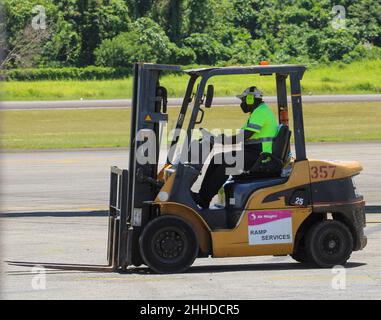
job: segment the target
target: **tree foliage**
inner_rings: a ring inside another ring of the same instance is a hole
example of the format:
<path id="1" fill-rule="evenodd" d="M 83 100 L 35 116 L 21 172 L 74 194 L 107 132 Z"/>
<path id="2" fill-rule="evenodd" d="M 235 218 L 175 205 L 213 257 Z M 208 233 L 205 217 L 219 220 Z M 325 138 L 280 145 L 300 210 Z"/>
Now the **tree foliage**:
<path id="1" fill-rule="evenodd" d="M 367 58 L 380 58 L 381 44 L 381 2 L 372 0 L 233 0 L 31 0 L 3 0 L 6 11 L 6 47 L 9 53 L 20 43 L 20 34 L 24 34 L 33 18 L 32 8 L 37 4 L 45 6 L 48 23 L 51 29 L 48 38 L 41 43 L 41 50 L 35 52 L 31 63 L 39 67 L 80 66 L 96 65 L 108 67 L 130 67 L 134 61 L 144 61 L 168 63 L 222 65 L 231 64 L 256 64 L 262 59 L 268 59 L 275 63 L 349 61 Z M 333 5 L 342 5 L 345 9 L 345 26 L 336 29 L 332 22 L 337 13 L 333 12 Z M 23 66 L 22 59 L 10 59 L 9 67 Z"/>
<path id="2" fill-rule="evenodd" d="M 96 64 L 101 66 L 122 67 L 130 66 L 133 62 L 144 61 L 167 63 L 171 54 L 171 42 L 159 25 L 149 18 L 140 18 L 129 25 L 129 32 L 122 33 L 112 39 L 105 39 L 102 43 L 95 51 L 96 60 Z"/>

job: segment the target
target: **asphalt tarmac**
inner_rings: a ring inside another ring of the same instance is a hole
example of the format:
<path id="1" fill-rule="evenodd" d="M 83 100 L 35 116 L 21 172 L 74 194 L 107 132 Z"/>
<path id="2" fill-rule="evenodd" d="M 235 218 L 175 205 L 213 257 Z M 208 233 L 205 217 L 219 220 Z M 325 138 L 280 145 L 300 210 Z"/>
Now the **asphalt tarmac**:
<path id="1" fill-rule="evenodd" d="M 207 299 L 381 299 L 381 258 L 379 251 L 381 244 L 381 213 L 367 214 L 368 225 L 365 230 L 368 237 L 368 246 L 362 251 L 354 252 L 344 271 L 306 267 L 287 257 L 257 257 L 216 259 L 208 258 L 198 259 L 188 273 L 173 275 L 154 275 L 145 266 L 123 273 L 103 273 L 30 269 L 1 263 L 1 299 Z M 70 151 L 21 152 L 0 153 L 1 169 L 0 175 L 1 199 L 0 221 L 1 235 L 1 261 L 14 260 L 52 262 L 102 264 L 106 263 L 107 219 L 106 213 L 109 188 L 109 168 L 113 165 L 127 167 L 127 150 L 74 150 Z M 380 189 L 381 185 L 379 166 L 381 159 L 381 141 L 354 143 L 314 143 L 307 146 L 309 158 L 348 160 L 360 160 L 365 170 L 356 178 L 359 191 L 364 195 L 368 205 L 378 207 L 381 203 Z M 343 275 L 341 286 L 337 287 L 337 272 Z"/>

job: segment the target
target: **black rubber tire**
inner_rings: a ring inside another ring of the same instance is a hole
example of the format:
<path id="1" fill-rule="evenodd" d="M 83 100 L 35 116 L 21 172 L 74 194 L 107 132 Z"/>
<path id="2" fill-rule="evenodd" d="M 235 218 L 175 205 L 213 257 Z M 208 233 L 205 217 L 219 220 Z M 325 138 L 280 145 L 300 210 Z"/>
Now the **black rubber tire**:
<path id="1" fill-rule="evenodd" d="M 186 271 L 192 265 L 198 254 L 199 246 L 196 234 L 192 226 L 182 218 L 170 215 L 163 215 L 151 221 L 144 229 L 139 239 L 140 253 L 146 265 L 152 270 L 157 273 L 178 273 Z"/>
<path id="2" fill-rule="evenodd" d="M 305 250 L 308 258 L 314 263 L 323 268 L 330 268 L 336 265 L 345 265 L 353 250 L 353 238 L 351 233 L 347 226 L 338 221 L 330 220 L 325 220 L 327 221 L 320 222 L 312 226 L 306 236 Z"/>
<path id="3" fill-rule="evenodd" d="M 304 248 L 299 248 L 298 251 L 290 255 L 291 257 L 291 258 L 300 263 L 307 264 L 311 263 L 311 261 L 307 255 Z"/>

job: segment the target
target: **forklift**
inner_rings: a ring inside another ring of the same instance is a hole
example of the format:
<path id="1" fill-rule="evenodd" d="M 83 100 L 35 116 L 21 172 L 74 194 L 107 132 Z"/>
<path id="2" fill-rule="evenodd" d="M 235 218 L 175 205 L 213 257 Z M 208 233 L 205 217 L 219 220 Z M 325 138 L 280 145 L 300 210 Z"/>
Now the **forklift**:
<path id="1" fill-rule="evenodd" d="M 289 255 L 298 262 L 326 268 L 345 264 L 353 251 L 363 250 L 368 240 L 363 232 L 366 225 L 364 200 L 355 187 L 354 178 L 363 169 L 359 162 L 351 161 L 328 161 L 308 159 L 306 154 L 301 91 L 301 81 L 306 68 L 302 65 L 279 65 L 261 64 L 253 66 L 229 67 L 218 67 L 183 70 L 180 66 L 145 63 L 135 63 L 133 67 L 133 90 L 128 169 L 111 167 L 107 256 L 109 265 L 97 266 L 37 263 L 49 268 L 102 271 L 121 271 L 146 264 L 154 273 L 179 273 L 187 271 L 196 259 L 204 257 L 285 256 Z M 213 151 L 216 137 L 206 129 L 199 128 L 202 138 L 192 140 L 192 131 L 203 121 L 205 110 L 212 107 L 214 88 L 208 81 L 213 77 L 231 75 L 275 76 L 279 126 L 278 133 L 273 140 L 273 154 L 263 153 L 251 169 L 229 178 L 223 187 L 225 204 L 204 209 L 199 207 L 192 197 L 191 188 L 201 174 L 205 161 Z M 160 136 L 162 125 L 168 122 L 167 105 L 167 89 L 160 85 L 160 76 L 166 72 L 189 75 L 184 98 L 177 118 L 165 164 L 159 169 Z M 153 161 L 141 162 L 143 144 L 151 144 L 155 152 Z M 293 127 L 293 133 L 289 127 L 287 88 L 288 78 L 290 82 Z M 193 161 L 192 151 L 196 148 L 209 151 L 198 154 L 198 161 Z M 295 157 L 290 157 L 290 140 L 292 133 L 294 137 Z M 32 266 L 35 262 L 8 262 L 15 265 Z M 176 161 L 174 151 L 177 147 L 184 161 Z M 185 142 L 180 139 L 181 129 L 186 132 Z"/>

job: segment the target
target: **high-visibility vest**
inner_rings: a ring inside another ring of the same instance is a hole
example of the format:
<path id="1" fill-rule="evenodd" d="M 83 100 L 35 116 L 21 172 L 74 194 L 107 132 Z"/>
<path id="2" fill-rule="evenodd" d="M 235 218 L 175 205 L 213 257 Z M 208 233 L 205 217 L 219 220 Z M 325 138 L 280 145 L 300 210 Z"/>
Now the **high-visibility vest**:
<path id="1" fill-rule="evenodd" d="M 272 153 L 272 146 L 274 137 L 276 137 L 278 130 L 278 125 L 273 112 L 266 103 L 262 102 L 250 115 L 246 123 L 242 128 L 242 129 L 253 132 L 253 134 L 246 143 L 251 144 L 262 143 L 262 152 Z"/>

